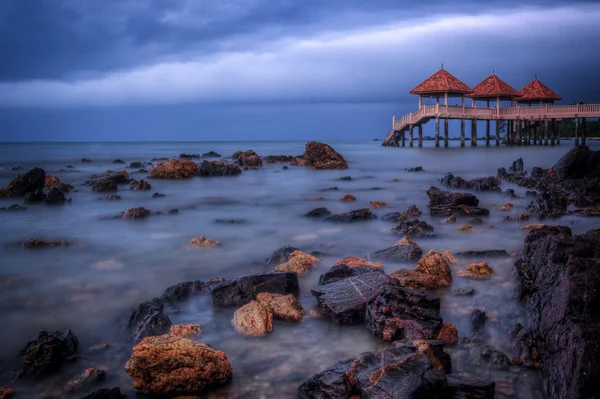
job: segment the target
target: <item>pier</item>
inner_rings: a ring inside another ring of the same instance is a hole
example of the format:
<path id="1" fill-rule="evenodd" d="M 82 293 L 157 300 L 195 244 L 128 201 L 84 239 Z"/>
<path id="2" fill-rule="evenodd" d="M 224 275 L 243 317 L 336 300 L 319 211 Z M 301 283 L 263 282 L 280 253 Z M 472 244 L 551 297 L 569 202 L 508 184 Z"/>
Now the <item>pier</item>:
<path id="1" fill-rule="evenodd" d="M 521 89 L 517 91 L 493 73 L 472 89 L 445 70 L 442 65 L 440 70 L 414 88 L 409 93 L 419 95 L 419 109 L 414 113 L 410 113 L 399 119 L 392 117 L 392 128 L 382 145 L 406 147 L 408 131 L 408 146 L 413 148 L 415 140 L 415 130 L 417 134 L 416 140 L 419 147 L 423 145 L 423 125 L 435 119 L 435 146 L 439 147 L 442 139 L 445 147 L 449 146 L 448 120 L 460 120 L 460 140 L 462 148 L 466 145 L 465 124 L 470 120 L 470 146 L 477 146 L 477 121 L 485 120 L 485 146 L 501 145 L 500 137 L 502 125 L 506 121 L 504 143 L 508 145 L 560 145 L 560 122 L 564 119 L 575 119 L 575 145 L 586 144 L 586 118 L 600 118 L 600 104 L 555 105 L 555 101 L 563 99 L 536 78 Z M 424 105 L 422 100 L 427 98 L 435 99 L 435 105 Z M 449 98 L 460 98 L 460 105 L 449 105 Z M 440 135 L 440 122 L 443 122 L 443 139 Z M 470 99 L 470 106 L 465 106 L 465 99 Z M 493 124 L 495 131 L 493 137 L 490 130 Z"/>

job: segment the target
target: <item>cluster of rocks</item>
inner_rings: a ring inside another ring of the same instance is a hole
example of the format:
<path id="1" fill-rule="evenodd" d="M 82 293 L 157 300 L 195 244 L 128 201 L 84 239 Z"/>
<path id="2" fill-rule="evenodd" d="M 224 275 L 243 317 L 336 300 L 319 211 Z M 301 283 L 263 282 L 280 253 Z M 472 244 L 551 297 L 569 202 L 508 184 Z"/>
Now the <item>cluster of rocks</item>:
<path id="1" fill-rule="evenodd" d="M 209 152 L 201 154 L 180 154 L 179 158 L 182 159 L 191 159 L 210 158 L 222 158 L 221 154 L 217 153 L 213 151 L 209 151 Z"/>
<path id="2" fill-rule="evenodd" d="M 436 187 L 432 187 L 426 192 L 430 199 L 429 206 L 432 215 L 448 217 L 451 216 L 489 216 L 489 210 L 487 209 L 478 207 L 479 200 L 474 194 L 457 192 L 443 191 Z"/>
<path id="3" fill-rule="evenodd" d="M 291 162 L 292 165 L 305 166 L 309 166 L 310 169 L 347 169 L 348 165 L 343 156 L 336 151 L 329 145 L 319 142 L 311 141 L 306 144 L 305 148 L 305 152 L 303 155 L 295 157 Z"/>
<path id="4" fill-rule="evenodd" d="M 370 256 L 371 258 L 394 262 L 401 262 L 412 261 L 420 259 L 422 255 L 422 249 L 408 236 L 407 236 L 390 247 L 375 251 Z"/>
<path id="5" fill-rule="evenodd" d="M 23 175 L 19 175 L 9 183 L 6 189 L 0 189 L 0 197 L 22 197 L 25 204 L 34 204 L 43 203 L 49 205 L 60 205 L 72 201 L 65 197 L 64 193 L 69 191 L 73 186 L 63 183 L 56 176 L 46 176 L 44 169 L 35 167 Z M 6 210 L 23 210 L 13 206 Z M 44 193 L 44 189 L 49 190 Z"/>
<path id="6" fill-rule="evenodd" d="M 143 207 L 137 207 L 135 208 L 130 208 L 129 210 L 120 212 L 115 218 L 118 219 L 144 219 L 150 216 L 155 215 L 161 215 L 165 214 L 161 211 L 154 212 L 150 210 Z M 166 214 L 171 215 L 178 214 L 178 209 L 171 209 L 166 212 Z"/>
<path id="7" fill-rule="evenodd" d="M 441 183 L 445 186 L 456 189 L 471 189 L 477 191 L 482 191 L 501 192 L 500 184 L 500 180 L 498 178 L 494 177 L 479 178 L 471 180 L 466 180 L 458 176 L 454 176 L 454 175 L 450 173 L 441 179 Z"/>
<path id="8" fill-rule="evenodd" d="M 259 167 L 263 166 L 262 160 L 260 156 L 255 152 L 250 150 L 244 152 L 240 151 L 236 152 L 232 155 L 232 159 L 236 161 L 240 166 L 247 167 Z"/>

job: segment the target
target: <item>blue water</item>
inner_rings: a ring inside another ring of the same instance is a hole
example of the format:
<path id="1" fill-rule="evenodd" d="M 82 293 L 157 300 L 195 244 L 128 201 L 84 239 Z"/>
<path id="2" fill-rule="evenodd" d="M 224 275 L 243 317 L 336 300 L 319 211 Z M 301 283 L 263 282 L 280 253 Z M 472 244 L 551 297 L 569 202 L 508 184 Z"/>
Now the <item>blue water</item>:
<path id="1" fill-rule="evenodd" d="M 233 177 L 196 178 L 180 181 L 151 181 L 151 192 L 135 192 L 120 186 L 121 201 L 108 201 L 100 194 L 81 184 L 93 174 L 125 168 L 111 162 L 118 158 L 128 163 L 214 150 L 226 157 L 239 150 L 253 149 L 260 155 L 300 155 L 306 142 L 219 142 L 0 144 L 0 186 L 4 188 L 16 173 L 10 167 L 41 167 L 76 187 L 71 204 L 63 207 L 29 206 L 25 213 L 2 213 L 0 228 L 0 323 L 3 327 L 0 355 L 5 369 L 13 367 L 19 351 L 38 331 L 70 328 L 80 337 L 82 358 L 53 378 L 39 383 L 15 386 L 28 398 L 58 393 L 69 375 L 90 367 L 105 368 L 109 376 L 106 386 L 119 386 L 127 393 L 132 393 L 131 383 L 123 368 L 132 347 L 123 341 L 120 317 L 141 302 L 161 294 L 167 286 L 183 281 L 219 277 L 232 278 L 264 269 L 254 262 L 262 262 L 275 249 L 286 244 L 327 254 L 316 270 L 300 278 L 302 304 L 307 311 L 317 303 L 309 293 L 321 274 L 338 259 L 352 255 L 363 257 L 375 250 L 387 247 L 399 240 L 389 231 L 394 225 L 378 220 L 361 224 L 333 225 L 301 217 L 309 210 L 323 206 L 336 213 L 369 206 L 371 200 L 385 201 L 390 208 L 374 210 L 377 215 L 403 210 L 415 203 L 423 212 L 422 219 L 435 226 L 438 238 L 417 241 L 425 250 L 458 252 L 462 250 L 496 248 L 513 252 L 522 249 L 524 232 L 520 230 L 521 222 L 503 222 L 506 215 L 517 216 L 529 202 L 522 188 L 503 183 L 502 189 L 514 188 L 521 199 L 509 199 L 515 206 L 509 213 L 498 210 L 508 199 L 497 193 L 477 193 L 481 206 L 493 210 L 486 223 L 471 234 L 455 232 L 468 218 L 454 225 L 440 224 L 441 218 L 428 215 L 426 190 L 448 172 L 467 178 L 495 175 L 498 167 L 508 167 L 516 158 L 524 157 L 526 170 L 534 166 L 550 167 L 573 145 L 569 140 L 556 147 L 458 147 L 459 142 L 451 142 L 451 149 L 433 148 L 433 142 L 425 142 L 425 148 L 382 148 L 379 142 L 333 142 L 329 143 L 348 160 L 348 171 L 311 171 L 298 166 L 283 170 L 281 165 L 271 165 Z M 245 338 L 230 327 L 233 310 L 215 312 L 206 296 L 189 301 L 172 321 L 200 323 L 203 331 L 198 340 L 226 352 L 234 368 L 233 383 L 217 392 L 225 398 L 235 393 L 248 397 L 293 397 L 300 381 L 336 362 L 390 344 L 375 339 L 363 326 L 334 326 L 331 322 L 308 316 L 298 325 L 275 324 L 273 333 L 264 338 Z M 454 273 L 472 261 L 488 261 L 496 273 L 490 281 L 477 281 L 455 278 L 452 289 L 469 286 L 477 290 L 473 297 L 454 297 L 441 290 L 444 320 L 456 324 L 460 337 L 470 336 L 469 314 L 475 307 L 486 310 L 490 319 L 487 332 L 488 342 L 512 355 L 507 326 L 523 319 L 523 309 L 513 298 L 512 259 L 481 259 L 462 259 L 452 268 Z M 474 369 L 458 349 L 451 349 L 455 372 L 479 372 L 516 388 L 516 398 L 540 397 L 538 375 L 518 369 L 500 373 Z M 155 217 L 142 221 L 106 219 L 124 210 L 141 206 L 157 211 L 179 208 L 179 215 Z M 29 237 L 73 242 L 69 248 L 28 251 L 14 245 Z M 186 241 L 200 235 L 223 242 L 222 248 L 196 251 L 185 248 Z M 570 216 L 557 221 L 580 233 L 593 227 L 594 220 Z M 216 218 L 246 220 L 245 224 L 214 224 Z M 91 351 L 89 347 L 106 342 L 112 346 L 107 351 Z M 338 201 L 347 192 L 358 197 L 354 204 Z M 386 272 L 414 265 L 385 263 Z M 405 168 L 423 165 L 424 173 L 408 173 Z M 0 199 L 0 206 L 10 206 L 15 200 Z M 68 164 L 77 168 L 77 172 L 61 172 Z M 151 199 L 154 191 L 166 194 L 165 198 Z M 353 181 L 335 181 L 341 176 L 353 176 Z M 319 194 L 326 198 L 322 201 L 310 200 Z M 591 148 L 600 149 L 599 142 L 590 142 Z M 94 163 L 80 163 L 83 157 L 92 159 Z M 320 191 L 337 185 L 339 191 Z M 146 175 L 131 174 L 136 179 Z"/>

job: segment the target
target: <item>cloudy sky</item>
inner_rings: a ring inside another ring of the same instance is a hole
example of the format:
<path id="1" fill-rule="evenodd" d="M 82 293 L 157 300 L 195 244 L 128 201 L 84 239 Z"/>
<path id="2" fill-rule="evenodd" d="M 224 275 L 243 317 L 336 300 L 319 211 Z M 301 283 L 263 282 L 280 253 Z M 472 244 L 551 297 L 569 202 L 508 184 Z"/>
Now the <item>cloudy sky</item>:
<path id="1" fill-rule="evenodd" d="M 536 76 L 564 97 L 563 104 L 576 101 L 600 102 L 600 82 L 597 71 L 600 58 L 600 3 L 596 1 L 449 1 L 347 0 L 1 0 L 0 11 L 0 141 L 215 140 L 364 139 L 383 138 L 390 128 L 391 118 L 416 110 L 417 100 L 407 92 L 438 69 L 443 61 L 445 68 L 472 87 L 495 70 L 496 74 L 518 89 Z"/>

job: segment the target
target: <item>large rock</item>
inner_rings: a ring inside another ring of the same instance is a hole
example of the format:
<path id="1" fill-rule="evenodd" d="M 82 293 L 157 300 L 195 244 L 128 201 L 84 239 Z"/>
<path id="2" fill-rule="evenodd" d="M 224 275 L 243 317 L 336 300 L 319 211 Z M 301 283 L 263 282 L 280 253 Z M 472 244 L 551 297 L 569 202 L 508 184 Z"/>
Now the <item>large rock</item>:
<path id="1" fill-rule="evenodd" d="M 254 300 L 235 310 L 232 322 L 234 328 L 243 335 L 250 336 L 262 336 L 271 332 L 273 328 L 273 313 L 264 305 Z"/>
<path id="2" fill-rule="evenodd" d="M 148 177 L 159 179 L 181 179 L 190 177 L 198 174 L 198 166 L 193 161 L 185 159 L 180 159 L 174 160 L 160 162 L 149 171 Z"/>
<path id="3" fill-rule="evenodd" d="M 44 202 L 46 199 L 46 195 L 40 190 L 36 190 L 36 191 L 25 194 L 23 202 L 25 204 L 38 204 Z"/>
<path id="4" fill-rule="evenodd" d="M 456 176 L 456 177 L 452 174 L 447 174 L 441 181 L 442 184 L 448 187 L 456 189 L 471 189 L 477 191 L 482 191 L 501 192 L 500 186 L 500 181 L 495 177 L 489 176 L 491 177 L 472 179 L 474 180 L 465 180 L 460 177 Z"/>
<path id="5" fill-rule="evenodd" d="M 104 174 L 96 175 L 92 175 L 90 180 L 86 181 L 84 185 L 92 186 L 99 182 L 106 181 L 112 181 L 117 184 L 129 184 L 131 180 L 130 180 L 128 172 L 124 170 L 117 172 L 112 172 L 110 171 Z"/>
<path id="6" fill-rule="evenodd" d="M 260 157 L 257 153 L 252 150 L 249 150 L 244 152 L 240 151 L 236 152 L 232 155 L 232 158 L 237 161 L 239 165 L 243 166 L 252 167 L 259 167 L 263 165 Z"/>
<path id="7" fill-rule="evenodd" d="M 321 275 L 319 279 L 319 285 L 323 285 L 328 284 L 345 279 L 362 275 L 366 273 L 370 273 L 375 272 L 384 273 L 383 269 L 382 267 L 362 266 L 351 266 L 344 264 L 337 264 L 332 266 L 329 270 Z"/>
<path id="8" fill-rule="evenodd" d="M 600 356 L 600 270 L 598 260 L 600 256 L 600 230 L 591 230 L 583 235 L 573 237 L 569 228 L 557 226 L 543 226 L 528 233 L 525 239 L 525 247 L 517 259 L 515 266 L 516 275 L 519 281 L 518 296 L 525 301 L 529 324 L 528 329 L 539 338 L 539 345 L 545 389 L 548 397 L 571 399 L 597 396 L 597 382 L 600 378 L 600 364 L 596 361 Z"/>
<path id="9" fill-rule="evenodd" d="M 472 194 L 466 193 L 443 191 L 436 187 L 431 187 L 427 192 L 430 199 L 429 207 L 432 215 L 449 217 L 450 216 L 489 216 L 489 210 L 487 209 L 478 207 L 479 200 Z"/>
<path id="10" fill-rule="evenodd" d="M 230 164 L 224 161 L 211 161 L 203 160 L 198 166 L 198 175 L 203 177 L 220 176 L 231 176 L 238 175 L 242 173 L 242 171 L 239 166 L 234 164 Z"/>
<path id="11" fill-rule="evenodd" d="M 305 152 L 301 158 L 309 165 L 310 169 L 347 169 L 348 167 L 345 159 L 330 146 L 319 142 L 311 141 L 306 144 L 305 148 Z"/>
<path id="12" fill-rule="evenodd" d="M 225 353 L 214 349 L 206 345 L 184 338 L 167 335 L 148 337 L 134 347 L 130 358 L 125 365 L 125 370 L 132 379 L 133 388 L 143 393 L 156 394 L 189 394 L 200 393 L 211 386 L 224 384 L 230 380 L 232 375 L 232 368 Z"/>
<path id="13" fill-rule="evenodd" d="M 241 277 L 235 280 L 222 282 L 213 287 L 211 292 L 213 304 L 220 307 L 227 306 L 238 306 L 243 305 L 251 301 L 261 292 L 267 292 L 279 294 L 290 294 L 297 295 L 299 290 L 297 274 L 292 272 L 271 272 L 273 273 L 254 274 Z"/>
<path id="14" fill-rule="evenodd" d="M 336 222 L 349 223 L 359 221 L 363 221 L 375 219 L 376 215 L 373 214 L 369 208 L 364 208 L 340 214 L 336 214 L 325 218 L 322 220 Z"/>
<path id="15" fill-rule="evenodd" d="M 327 284 L 318 286 L 310 291 L 316 297 L 321 312 L 329 316 L 335 323 L 342 324 L 360 324 L 364 319 L 366 306 L 371 300 L 377 296 L 382 286 L 392 279 L 383 273 L 367 273 L 356 276 L 347 278 Z"/>
<path id="16" fill-rule="evenodd" d="M 392 281 L 381 286 L 377 295 L 366 307 L 365 325 L 374 335 L 385 340 L 416 339 L 435 339 L 442 325 L 442 320 L 440 316 L 440 299 L 434 294 L 419 290 L 412 290 L 401 287 L 399 283 Z"/>
<path id="17" fill-rule="evenodd" d="M 129 338 L 134 341 L 138 341 L 146 337 L 159 335 L 167 333 L 172 324 L 171 320 L 165 313 L 165 307 L 163 302 L 157 298 L 152 299 L 154 300 L 141 303 L 130 315 L 126 327 L 129 334 Z"/>
<path id="18" fill-rule="evenodd" d="M 74 186 L 61 182 L 61 181 L 58 177 L 54 176 L 46 176 L 44 182 L 44 188 L 49 189 L 57 188 L 58 189 L 65 193 L 69 193 L 70 189 L 74 189 Z"/>
<path id="19" fill-rule="evenodd" d="M 566 153 L 551 169 L 555 176 L 560 179 L 576 179 L 600 177 L 600 151 L 592 151 L 586 145 L 582 145 L 573 148 Z"/>
<path id="20" fill-rule="evenodd" d="M 402 221 L 395 227 L 391 229 L 394 234 L 400 236 L 404 236 L 412 238 L 426 238 L 435 237 L 434 228 L 430 225 L 423 221 L 417 219 L 413 220 L 407 221 Z"/>
<path id="21" fill-rule="evenodd" d="M 371 255 L 372 258 L 386 261 L 399 262 L 412 261 L 420 259 L 422 255 L 422 250 L 408 235 L 396 243 L 391 247 L 375 251 Z"/>
<path id="22" fill-rule="evenodd" d="M 45 177 L 46 175 L 43 169 L 35 167 L 23 175 L 19 175 L 8 184 L 7 188 L 3 192 L 5 196 L 24 196 L 25 194 L 37 191 L 41 191 L 44 189 Z"/>
<path id="23" fill-rule="evenodd" d="M 45 204 L 50 205 L 61 205 L 65 203 L 65 202 L 69 202 L 72 200 L 70 199 L 66 199 L 63 191 L 58 188 L 51 188 L 45 198 Z"/>
<path id="24" fill-rule="evenodd" d="M 40 332 L 34 339 L 27 344 L 25 348 L 21 351 L 22 363 L 18 373 L 18 377 L 41 376 L 57 372 L 63 365 L 74 361 L 77 357 L 79 343 L 77 338 L 71 330 L 67 330 L 63 333 L 59 332 L 51 333 L 44 331 Z"/>
<path id="25" fill-rule="evenodd" d="M 304 310 L 294 295 L 291 294 L 285 295 L 263 292 L 258 294 L 256 297 L 256 301 L 266 308 L 270 312 L 271 312 L 276 319 L 293 322 L 297 322 L 301 320 L 305 314 Z"/>
<path id="26" fill-rule="evenodd" d="M 290 260 L 291 254 L 300 249 L 294 247 L 288 246 L 283 246 L 274 251 L 269 258 L 265 261 L 265 265 L 269 267 L 274 267 L 287 262 Z"/>

